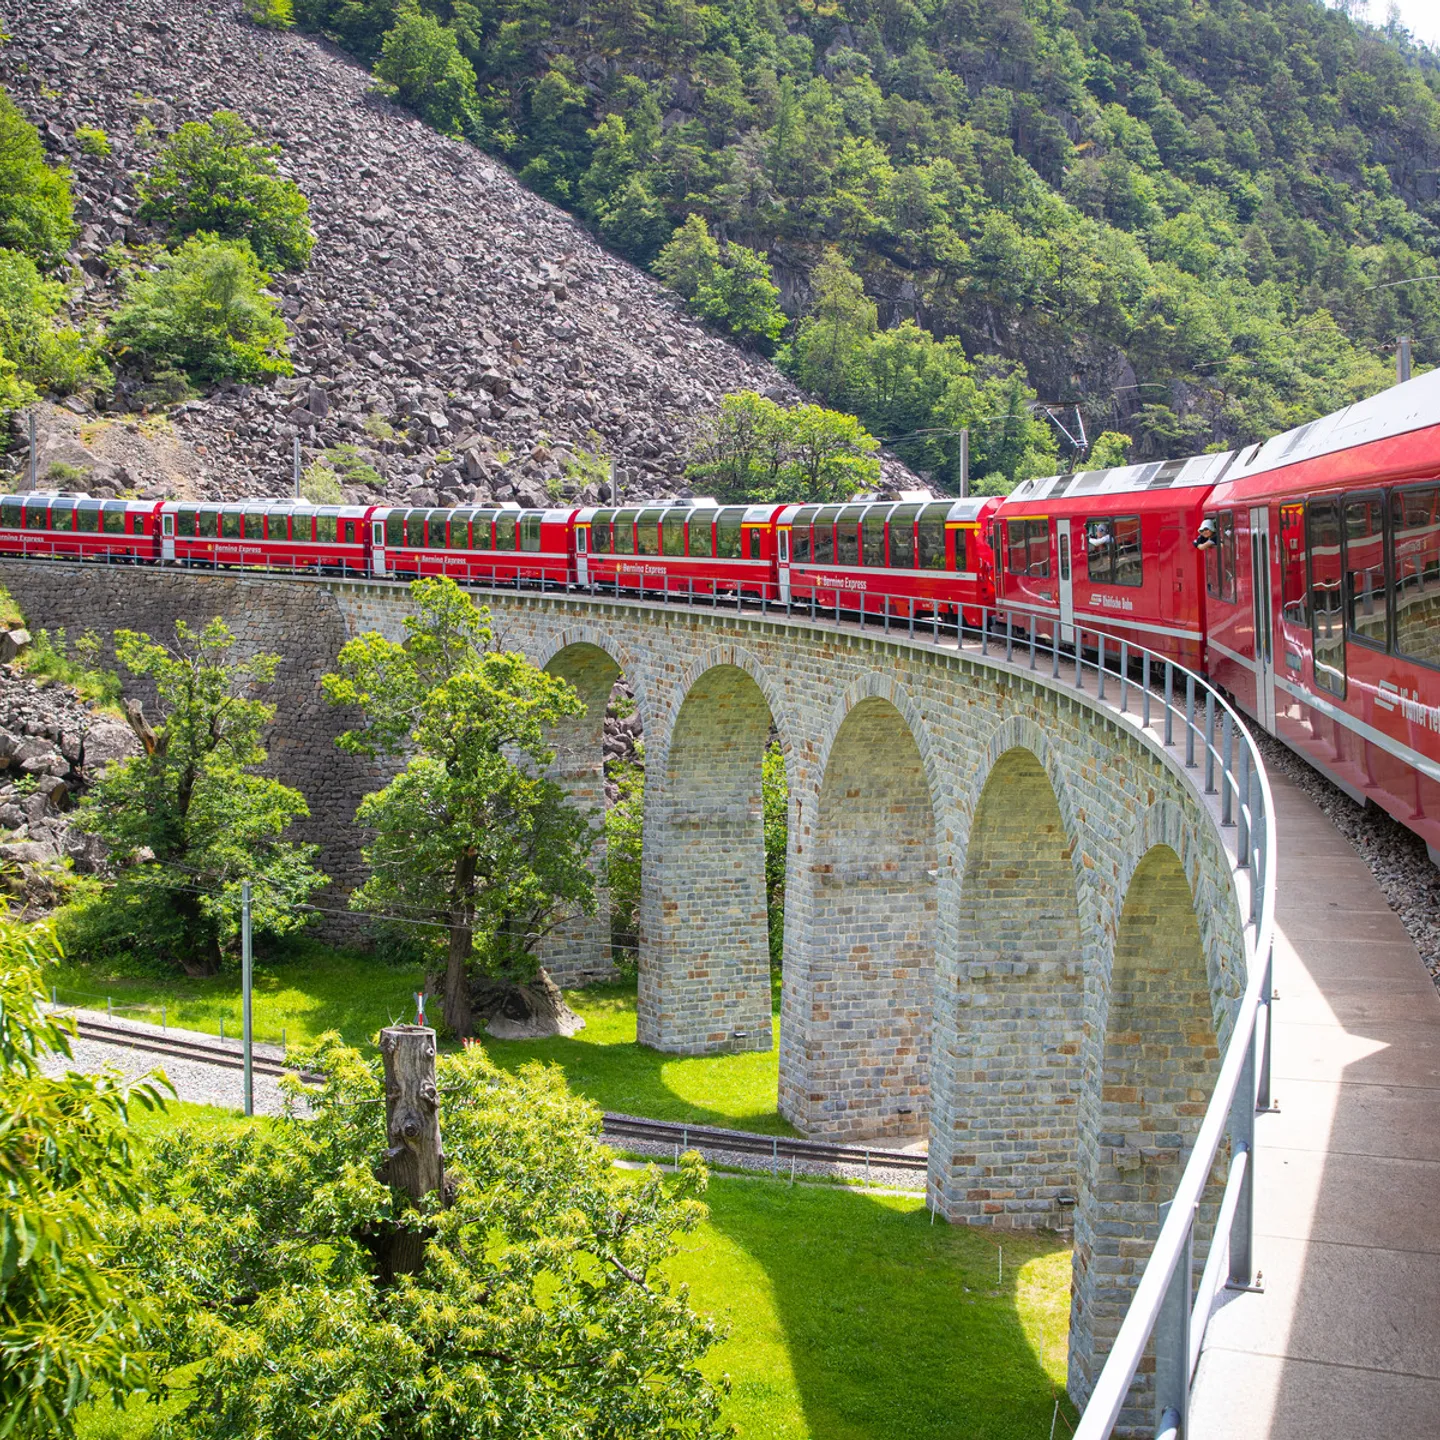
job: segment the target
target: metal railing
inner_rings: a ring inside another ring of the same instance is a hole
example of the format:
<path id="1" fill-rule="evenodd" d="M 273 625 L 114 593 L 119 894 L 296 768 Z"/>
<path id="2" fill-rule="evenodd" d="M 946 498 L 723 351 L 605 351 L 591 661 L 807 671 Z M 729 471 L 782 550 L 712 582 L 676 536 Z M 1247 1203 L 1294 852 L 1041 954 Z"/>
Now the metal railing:
<path id="1" fill-rule="evenodd" d="M 820 603 L 814 587 L 799 595 L 802 582 L 748 581 L 724 590 L 707 580 L 647 587 L 639 577 L 578 585 L 541 576 L 518 578 L 515 570 L 566 559 L 542 553 L 479 572 L 471 552 L 457 552 L 466 562 L 452 577 L 478 589 L 696 606 L 881 632 L 912 643 L 1002 660 L 1088 693 L 1114 713 L 1128 717 L 1189 771 L 1203 771 L 1202 792 L 1229 861 L 1241 910 L 1248 984 L 1233 1014 L 1231 1036 L 1207 1109 L 1155 1245 L 1075 1433 L 1076 1440 L 1106 1440 L 1120 1417 L 1147 1346 L 1155 1339 L 1155 1440 L 1185 1440 L 1190 1390 L 1219 1286 L 1254 1289 L 1254 1155 L 1256 1114 L 1269 1109 L 1275 883 L 1273 801 L 1260 753 L 1238 714 L 1214 687 L 1175 661 L 1080 621 L 1070 625 L 944 597 L 880 591 L 835 592 L 834 602 Z M 1209 1255 L 1197 1288 L 1193 1262 L 1199 1206 L 1220 1148 L 1228 1137 L 1231 1158 Z M 337 578 L 402 587 L 414 576 L 333 573 L 316 566 L 223 566 L 217 561 L 200 569 L 230 569 L 316 581 Z M 954 577 L 937 570 L 934 584 L 954 583 Z M 81 557 L 46 555 L 75 563 Z"/>

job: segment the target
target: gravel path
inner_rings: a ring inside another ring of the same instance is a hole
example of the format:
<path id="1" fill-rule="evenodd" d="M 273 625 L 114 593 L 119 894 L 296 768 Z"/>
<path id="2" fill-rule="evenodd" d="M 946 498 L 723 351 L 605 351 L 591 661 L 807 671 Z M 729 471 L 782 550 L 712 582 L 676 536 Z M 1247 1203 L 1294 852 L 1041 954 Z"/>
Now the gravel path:
<path id="1" fill-rule="evenodd" d="M 1375 805 L 1360 806 L 1281 743 L 1263 735 L 1257 737 L 1266 765 L 1283 774 L 1305 791 L 1353 848 L 1368 863 L 1389 904 L 1406 927 L 1435 983 L 1440 989 L 1440 869 L 1431 862 L 1424 841 Z"/>

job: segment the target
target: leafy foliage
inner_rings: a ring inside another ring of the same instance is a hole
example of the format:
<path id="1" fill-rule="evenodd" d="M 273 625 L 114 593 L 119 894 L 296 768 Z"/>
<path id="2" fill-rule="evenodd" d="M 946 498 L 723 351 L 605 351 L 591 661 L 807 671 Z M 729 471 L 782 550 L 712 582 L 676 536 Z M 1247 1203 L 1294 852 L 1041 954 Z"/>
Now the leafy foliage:
<path id="1" fill-rule="evenodd" d="M 641 886 L 645 772 L 642 765 L 617 759 L 607 764 L 607 775 L 618 787 L 617 799 L 606 811 L 604 826 L 606 849 L 606 882 L 608 889 L 612 935 L 629 945 L 637 942 Z"/>
<path id="2" fill-rule="evenodd" d="M 17 251 L 0 249 L 0 356 L 13 363 L 21 380 L 36 389 L 67 395 L 87 383 L 108 380 L 97 337 L 59 322 L 66 295 L 64 284 L 43 278 L 32 260 Z"/>
<path id="3" fill-rule="evenodd" d="M 699 437 L 687 473 L 725 504 L 780 498 L 808 502 L 841 501 L 873 485 L 879 478 L 878 443 L 853 416 L 811 405 L 782 406 L 753 392 L 740 392 L 724 397 L 719 411 Z"/>
<path id="4" fill-rule="evenodd" d="M 99 158 L 109 156 L 112 152 L 109 139 L 103 128 L 86 126 L 77 126 L 74 132 L 75 138 L 82 152 L 86 155 Z"/>
<path id="5" fill-rule="evenodd" d="M 772 742 L 767 748 L 762 761 L 762 800 L 766 862 L 765 866 L 769 943 L 772 970 L 780 970 L 783 957 L 784 913 L 788 843 L 788 780 L 783 752 L 778 742 Z"/>
<path id="6" fill-rule="evenodd" d="M 356 819 L 374 836 L 363 852 L 372 876 L 352 897 L 353 906 L 437 923 L 449 931 L 443 1015 L 452 1032 L 465 1037 L 471 1029 L 469 978 L 472 967 L 508 980 L 529 980 L 537 972 L 536 945 L 561 919 L 596 908 L 587 862 L 594 836 L 585 817 L 567 804 L 561 788 L 543 773 L 554 757 L 546 741 L 546 728 L 584 709 L 571 685 L 535 667 L 519 653 L 493 650 L 489 616 L 449 579 L 431 577 L 409 586 L 417 613 L 406 618 L 403 644 L 372 631 L 347 642 L 322 686 L 331 703 L 359 707 L 365 721 L 337 739 L 343 750 L 368 756 L 409 756 L 405 768 L 383 789 L 364 797 Z"/>
<path id="7" fill-rule="evenodd" d="M 570 1095 L 559 1072 L 532 1065 L 514 1077 L 496 1068 L 478 1047 L 439 1057 L 440 1107 L 447 1171 L 456 1181 L 452 1204 L 425 1206 L 426 1256 L 422 1273 L 382 1284 L 367 1239 L 418 1217 L 373 1175 L 387 1144 L 379 1069 L 330 1036 L 314 1056 L 328 1078 L 309 1098 L 316 1117 L 233 1134 L 176 1131 L 158 1141 L 147 1180 L 158 1202 L 119 1236 L 157 1310 L 155 1345 L 171 1366 L 192 1364 L 191 1401 L 178 1423 L 188 1437 L 264 1435 L 274 1440 L 309 1440 L 318 1433 L 374 1440 L 405 1434 L 448 1440 L 657 1435 L 720 1437 L 719 1395 L 698 1367 L 717 1336 L 665 1277 L 661 1265 L 703 1217 L 704 1167 L 689 1153 L 674 1184 L 652 1171 L 636 1185 L 619 1176 L 598 1137 L 599 1112 Z"/>
<path id="8" fill-rule="evenodd" d="M 74 219 L 69 172 L 47 166 L 39 134 L 4 92 L 0 90 L 0 246 L 30 257 L 45 271 L 60 266 L 78 229 Z"/>
<path id="9" fill-rule="evenodd" d="M 325 462 L 343 483 L 351 485 L 366 485 L 376 488 L 384 488 L 384 478 L 363 452 L 358 447 L 348 444 L 341 444 L 330 448 L 325 454 Z M 384 435 L 375 438 L 391 438 Z"/>
<path id="10" fill-rule="evenodd" d="M 91 785 L 74 824 L 106 841 L 117 876 L 107 907 L 110 944 L 167 957 L 191 974 L 214 973 L 239 932 L 242 881 L 253 881 L 252 922 L 255 932 L 281 936 L 303 929 L 312 916 L 298 909 L 327 878 L 312 866 L 318 848 L 281 839 L 291 822 L 310 813 L 301 792 L 253 771 L 267 759 L 260 737 L 275 711 L 252 693 L 274 679 L 281 657 L 262 652 L 242 661 L 231 656 L 236 637 L 218 617 L 199 630 L 178 620 L 173 644 L 158 643 L 143 633 L 116 631 L 117 660 L 133 675 L 147 677 L 158 693 L 163 718 L 153 728 L 133 704 L 128 712 L 144 753 L 112 764 Z M 102 928 L 91 925 L 91 943 L 102 941 Z"/>
<path id="11" fill-rule="evenodd" d="M 252 380 L 291 373 L 285 324 L 275 299 L 263 291 L 270 279 L 245 242 L 225 241 L 203 232 L 184 242 L 175 252 L 158 257 L 154 271 L 132 271 L 126 278 L 125 300 L 108 326 L 111 348 L 121 359 L 137 358 L 150 372 L 180 371 L 193 381 Z"/>
<path id="12" fill-rule="evenodd" d="M 301 496 L 316 505 L 340 505 L 344 498 L 339 477 L 334 469 L 323 460 L 316 460 L 306 467 L 301 479 Z"/>
<path id="13" fill-rule="evenodd" d="M 397 98 L 437 128 L 449 134 L 463 134 L 472 129 L 477 104 L 474 71 L 460 53 L 456 33 L 438 23 L 413 0 L 408 0 L 399 7 L 395 26 L 385 36 L 376 72 L 381 80 L 395 87 Z"/>
<path id="14" fill-rule="evenodd" d="M 278 30 L 287 30 L 294 26 L 294 13 L 292 0 L 244 0 L 243 10 L 246 18 L 263 28 Z"/>
<path id="15" fill-rule="evenodd" d="M 657 255 L 654 270 L 685 298 L 697 315 L 732 333 L 737 339 L 767 347 L 778 339 L 786 324 L 779 306 L 779 290 L 771 281 L 766 257 L 733 242 L 722 247 L 711 237 L 704 218 L 693 214 Z"/>
<path id="16" fill-rule="evenodd" d="M 1126 465 L 1129 451 L 1133 442 L 1130 436 L 1113 431 L 1105 431 L 1095 439 L 1086 458 L 1085 465 L 1088 469 L 1102 469 Z"/>
<path id="17" fill-rule="evenodd" d="M 279 172 L 276 162 L 281 147 L 261 143 L 239 115 L 221 109 L 207 122 L 187 122 L 165 143 L 149 173 L 138 184 L 141 217 L 162 223 L 175 240 L 204 233 L 225 240 L 247 242 L 262 266 L 284 270 L 302 269 L 307 263 L 314 241 L 309 226 L 309 204 L 297 185 Z"/>
<path id="18" fill-rule="evenodd" d="M 127 1127 L 131 1102 L 150 1110 L 162 1102 L 158 1087 L 147 1082 L 131 1085 L 114 1073 L 45 1075 L 46 1059 L 70 1056 L 71 1023 L 45 1010 L 44 968 L 54 962 L 53 945 L 47 933 L 0 921 L 0 1435 L 23 1437 L 72 1436 L 77 1408 L 91 1395 L 128 1395 L 145 1389 L 152 1379 L 140 1325 L 144 1317 L 98 1217 L 133 1211 L 140 1197 Z"/>

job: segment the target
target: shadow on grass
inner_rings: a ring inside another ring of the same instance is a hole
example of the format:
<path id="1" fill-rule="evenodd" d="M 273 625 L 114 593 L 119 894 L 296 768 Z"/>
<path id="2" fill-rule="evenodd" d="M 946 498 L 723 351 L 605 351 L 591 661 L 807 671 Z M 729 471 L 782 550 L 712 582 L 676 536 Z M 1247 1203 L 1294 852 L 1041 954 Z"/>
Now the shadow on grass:
<path id="1" fill-rule="evenodd" d="M 735 1385 L 726 1412 L 746 1435 L 843 1440 L 1039 1440 L 1049 1434 L 1057 1398 L 1066 1421 L 1056 1433 L 1068 1434 L 1076 1415 L 1063 1395 L 1070 1278 L 1070 1250 L 1055 1235 L 1003 1234 L 930 1223 L 923 1200 L 722 1178 L 710 1187 L 711 1218 L 705 1234 L 676 1260 L 675 1274 L 691 1282 L 693 1299 L 731 1332 L 706 1365 L 713 1375 L 728 1371 Z M 1004 1273 L 997 1279 L 998 1248 L 1004 1246 Z"/>

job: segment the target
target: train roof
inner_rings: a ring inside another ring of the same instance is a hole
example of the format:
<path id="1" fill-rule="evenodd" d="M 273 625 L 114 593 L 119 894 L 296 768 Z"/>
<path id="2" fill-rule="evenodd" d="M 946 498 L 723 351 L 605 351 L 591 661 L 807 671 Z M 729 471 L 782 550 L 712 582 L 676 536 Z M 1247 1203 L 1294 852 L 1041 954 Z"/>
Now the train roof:
<path id="1" fill-rule="evenodd" d="M 1222 452 L 1146 464 L 1076 472 L 1022 481 L 1011 492 L 1006 503 L 1059 499 L 1087 498 L 1095 496 L 1214 486 L 1236 462 L 1236 452 Z"/>
<path id="2" fill-rule="evenodd" d="M 986 508 L 997 503 L 995 497 L 969 497 L 961 500 L 937 497 L 923 500 L 917 499 L 854 500 L 846 502 L 813 503 L 787 506 L 777 519 L 782 523 L 791 523 L 804 511 L 814 512 L 820 510 L 882 511 L 888 513 L 902 508 L 916 514 L 924 510 L 943 510 L 947 522 L 975 522 Z"/>

